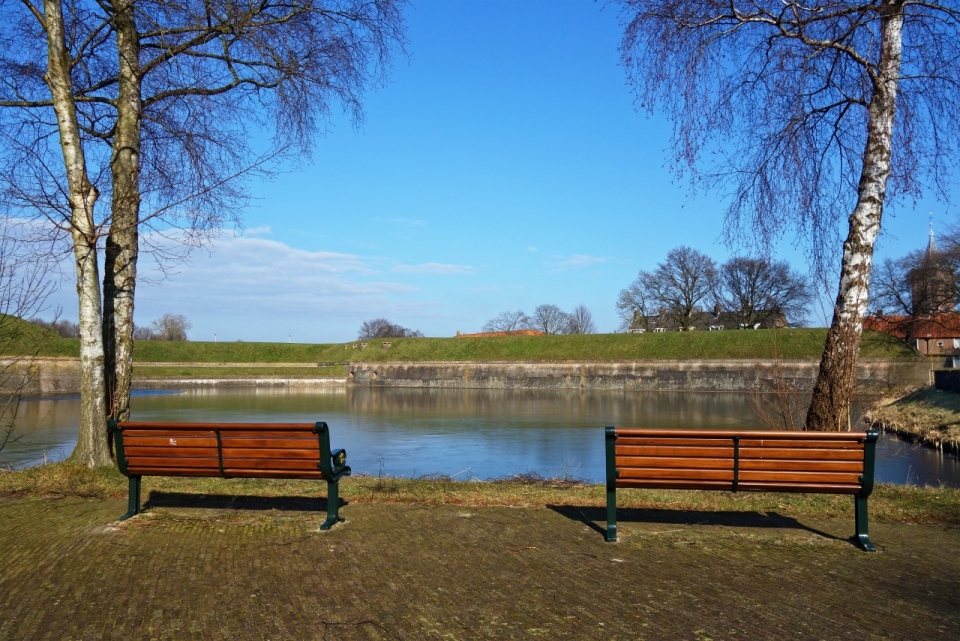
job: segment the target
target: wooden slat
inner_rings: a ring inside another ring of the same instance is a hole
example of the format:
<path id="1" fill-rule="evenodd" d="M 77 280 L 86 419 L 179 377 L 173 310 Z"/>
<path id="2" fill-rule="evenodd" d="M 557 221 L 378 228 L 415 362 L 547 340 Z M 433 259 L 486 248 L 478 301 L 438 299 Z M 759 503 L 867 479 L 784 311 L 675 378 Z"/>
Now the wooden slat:
<path id="1" fill-rule="evenodd" d="M 289 459 L 309 459 L 315 461 L 319 460 L 320 451 L 316 447 L 312 450 L 306 449 L 279 449 L 257 448 L 229 448 L 224 445 L 222 453 L 224 459 L 229 458 L 248 458 L 280 460 Z"/>
<path id="2" fill-rule="evenodd" d="M 215 432 L 211 430 L 204 430 L 196 429 L 194 430 L 172 430 L 162 431 L 154 430 L 135 430 L 128 432 L 122 432 L 122 438 L 126 444 L 130 438 L 177 438 L 200 437 L 215 438 Z"/>
<path id="3" fill-rule="evenodd" d="M 804 440 L 794 439 L 771 438 L 769 439 L 740 439 L 740 447 L 776 447 L 835 449 L 863 449 L 863 443 L 855 441 Z"/>
<path id="4" fill-rule="evenodd" d="M 129 474 L 135 476 L 173 476 L 196 477 L 221 477 L 219 468 L 190 468 L 155 466 L 132 466 L 127 469 Z"/>
<path id="5" fill-rule="evenodd" d="M 640 479 L 618 479 L 616 482 L 616 488 L 645 488 L 668 489 L 691 489 L 714 490 L 732 490 L 732 481 L 699 481 Z"/>
<path id="6" fill-rule="evenodd" d="M 323 479 L 322 474 L 319 469 L 315 470 L 297 470 L 299 471 L 287 470 L 283 471 L 241 468 L 226 468 L 226 473 L 228 477 L 252 478 L 271 478 L 294 479 Z"/>
<path id="7" fill-rule="evenodd" d="M 637 446 L 707 446 L 733 447 L 733 439 L 729 438 L 716 438 L 712 439 L 702 438 L 620 438 L 616 439 L 616 447 Z"/>
<path id="8" fill-rule="evenodd" d="M 622 447 L 618 445 L 615 450 L 616 456 L 654 456 L 677 457 L 720 458 L 733 458 L 733 445 L 726 447 L 682 447 L 660 446 L 640 446 Z"/>
<path id="9" fill-rule="evenodd" d="M 814 449 L 764 448 L 740 448 L 740 460 L 751 459 L 809 459 L 832 460 L 863 461 L 863 450 L 836 450 Z"/>
<path id="10" fill-rule="evenodd" d="M 230 458 L 224 457 L 223 462 L 224 468 L 237 468 L 267 470 L 294 470 L 317 469 L 317 460 L 291 460 L 240 458 Z"/>
<path id="11" fill-rule="evenodd" d="M 853 472 L 860 474 L 863 470 L 863 461 L 858 461 L 789 460 L 777 459 L 746 459 L 739 462 L 740 471 L 749 470 L 769 470 L 820 471 Z"/>
<path id="12" fill-rule="evenodd" d="M 733 437 L 762 439 L 774 437 L 787 438 L 794 438 L 800 440 L 825 440 L 836 441 L 866 439 L 866 432 L 815 432 L 793 431 L 753 430 L 695 430 L 616 428 L 616 434 L 620 437 L 672 437 L 676 436 L 687 438 L 733 438 Z"/>
<path id="13" fill-rule="evenodd" d="M 148 458 L 157 457 L 173 457 L 180 458 L 182 457 L 217 458 L 218 454 L 216 444 L 212 447 L 193 447 L 177 445 L 175 446 L 170 445 L 158 447 L 124 447 L 124 454 L 128 461 L 132 461 L 144 457 Z"/>
<path id="14" fill-rule="evenodd" d="M 312 449 L 319 452 L 319 443 L 315 435 L 311 438 L 290 438 L 286 437 L 274 438 L 258 438 L 240 437 L 225 434 L 221 436 L 223 447 L 250 448 L 295 449 Z"/>
<path id="15" fill-rule="evenodd" d="M 763 471 L 740 471 L 739 480 L 744 483 L 754 481 L 765 481 L 783 483 L 815 483 L 838 484 L 859 484 L 857 473 L 822 472 L 774 471 L 765 470 Z"/>
<path id="16" fill-rule="evenodd" d="M 184 444 L 191 447 L 217 447 L 217 442 L 215 436 L 206 435 L 200 436 L 149 437 L 141 437 L 129 436 L 125 434 L 123 437 L 123 443 L 125 451 L 130 448 L 139 447 L 152 447 L 171 446 L 170 439 L 177 441 L 177 445 Z"/>
<path id="17" fill-rule="evenodd" d="M 627 468 L 620 471 L 619 479 L 668 479 L 733 481 L 733 470 L 680 469 L 661 468 Z"/>
<path id="18" fill-rule="evenodd" d="M 144 456 L 131 459 L 128 458 L 128 468 L 139 467 L 189 468 L 212 468 L 219 469 L 219 461 L 215 454 L 211 457 L 209 456 L 205 458 L 197 457 L 180 457 L 160 456 L 148 457 Z"/>
<path id="19" fill-rule="evenodd" d="M 186 430 L 213 430 L 230 431 L 247 430 L 259 432 L 264 431 L 282 431 L 311 432 L 315 427 L 315 423 L 191 423 L 169 422 L 131 422 L 119 422 L 118 427 L 122 432 L 131 431 Z"/>
<path id="20" fill-rule="evenodd" d="M 699 458 L 677 457 L 672 458 L 666 457 L 616 457 L 615 464 L 617 469 L 638 468 L 683 468 L 706 469 L 733 469 L 733 458 Z"/>
<path id="21" fill-rule="evenodd" d="M 737 488 L 742 491 L 798 492 L 809 493 L 858 494 L 861 489 L 861 485 L 815 483 L 803 484 L 798 483 L 794 484 L 787 484 L 772 482 L 741 482 Z"/>

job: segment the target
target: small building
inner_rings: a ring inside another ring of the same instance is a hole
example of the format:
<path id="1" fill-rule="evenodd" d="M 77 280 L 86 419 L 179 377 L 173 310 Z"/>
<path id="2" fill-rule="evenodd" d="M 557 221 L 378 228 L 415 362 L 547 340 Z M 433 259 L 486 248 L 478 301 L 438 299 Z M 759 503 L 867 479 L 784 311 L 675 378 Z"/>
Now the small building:
<path id="1" fill-rule="evenodd" d="M 915 348 L 922 354 L 931 356 L 944 354 L 949 355 L 960 354 L 960 314 L 952 313 L 917 317 L 903 315 L 893 316 L 869 316 L 864 319 L 863 328 L 886 333 L 903 340 Z"/>
<path id="2" fill-rule="evenodd" d="M 864 328 L 885 333 L 903 340 L 925 355 L 960 354 L 960 314 L 956 314 L 956 283 L 954 274 L 940 259 L 931 222 L 928 243 L 922 263 L 907 274 L 911 295 L 911 315 L 884 315 L 882 310 L 864 319 Z"/>

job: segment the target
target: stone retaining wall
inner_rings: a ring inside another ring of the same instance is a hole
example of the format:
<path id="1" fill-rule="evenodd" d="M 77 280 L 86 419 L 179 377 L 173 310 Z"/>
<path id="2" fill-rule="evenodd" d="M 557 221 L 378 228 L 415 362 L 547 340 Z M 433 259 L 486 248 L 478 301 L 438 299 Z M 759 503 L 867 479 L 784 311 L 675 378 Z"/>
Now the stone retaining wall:
<path id="1" fill-rule="evenodd" d="M 798 391 L 809 391 L 817 374 L 818 360 L 765 361 L 749 360 L 675 360 L 671 361 L 634 361 L 545 363 L 529 362 L 374 362 L 347 364 L 347 379 L 250 378 L 236 379 L 134 379 L 135 388 L 166 388 L 244 386 L 286 386 L 291 387 L 352 385 L 376 387 L 488 388 L 656 390 L 740 391 L 766 390 L 773 381 L 782 380 L 788 388 Z M 0 392 L 9 392 L 22 385 L 24 395 L 79 392 L 79 360 L 74 358 L 39 358 L 30 360 L 0 359 L 0 366 L 5 373 L 0 383 Z M 929 385 L 932 367 L 942 367 L 941 359 L 906 359 L 902 360 L 862 360 L 859 369 L 860 383 L 867 387 L 884 388 L 905 383 Z"/>
<path id="2" fill-rule="evenodd" d="M 665 361 L 575 362 L 549 363 L 515 362 L 406 362 L 351 363 L 347 364 L 347 383 L 360 386 L 383 387 L 500 388 L 723 391 L 767 391 L 777 381 L 782 381 L 787 388 L 796 391 L 810 391 L 817 375 L 819 360 L 774 360 L 674 360 Z M 858 380 L 864 387 L 885 388 L 905 383 L 928 384 L 931 364 L 925 359 L 862 360 L 859 367 Z"/>

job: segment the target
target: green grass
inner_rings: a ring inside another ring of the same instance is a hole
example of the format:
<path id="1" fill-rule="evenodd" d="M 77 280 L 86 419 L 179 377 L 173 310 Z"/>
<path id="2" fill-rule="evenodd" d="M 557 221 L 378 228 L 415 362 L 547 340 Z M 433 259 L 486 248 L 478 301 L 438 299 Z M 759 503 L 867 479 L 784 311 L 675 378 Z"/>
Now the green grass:
<path id="1" fill-rule="evenodd" d="M 16 317 L 0 314 L 0 355 L 9 356 L 79 357 L 79 339 L 65 339 L 50 331 Z"/>
<path id="2" fill-rule="evenodd" d="M 785 329 L 777 330 L 627 334 L 520 336 L 485 338 L 403 338 L 385 339 L 393 344 L 386 352 L 382 348 L 383 339 L 369 340 L 367 348 L 360 350 L 360 340 L 342 344 L 301 344 L 245 342 L 187 342 L 142 341 L 135 343 L 134 358 L 137 363 L 328 363 L 398 361 L 574 361 L 700 359 L 819 359 L 826 335 L 826 329 Z M 7 354 L 36 354 L 40 356 L 79 356 L 78 339 L 64 339 L 29 323 L 22 323 L 24 339 L 9 343 Z M 918 358 L 917 353 L 901 341 L 882 333 L 864 332 L 861 356 L 869 358 Z"/>
<path id="3" fill-rule="evenodd" d="M 605 506 L 605 487 L 567 480 L 515 477 L 490 482 L 456 481 L 446 478 L 428 478 L 412 479 L 361 476 L 341 480 L 340 496 L 350 502 L 389 502 L 428 505 L 465 505 L 474 506 L 507 505 L 525 507 L 555 505 L 601 507 Z M 743 493 L 673 490 L 620 490 L 618 494 L 618 506 L 625 508 L 776 513 L 797 517 L 852 518 L 852 499 L 846 495 L 761 493 Z M 0 471 L 0 498 L 43 497 L 121 498 L 127 495 L 128 482 L 115 467 L 92 469 L 68 463 L 59 463 L 16 471 Z M 890 523 L 960 522 L 960 489 L 877 484 L 869 502 L 870 519 Z M 293 480 L 145 477 L 143 489 L 145 498 L 151 491 L 180 492 L 211 496 L 314 497 L 318 491 L 318 482 Z"/>

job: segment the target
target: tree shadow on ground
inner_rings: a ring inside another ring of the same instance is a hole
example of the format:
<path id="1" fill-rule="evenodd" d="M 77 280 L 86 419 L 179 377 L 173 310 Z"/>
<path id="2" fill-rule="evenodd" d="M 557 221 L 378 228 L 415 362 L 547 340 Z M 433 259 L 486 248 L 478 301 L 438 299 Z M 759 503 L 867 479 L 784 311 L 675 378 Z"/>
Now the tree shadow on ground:
<path id="1" fill-rule="evenodd" d="M 143 509 L 159 507 L 204 508 L 231 510 L 273 510 L 306 512 L 327 511 L 327 497 L 270 497 L 247 495 L 209 495 L 174 492 L 151 491 L 146 501 L 143 505 Z M 348 503 L 341 498 L 338 505 L 342 507 Z"/>
<path id="2" fill-rule="evenodd" d="M 774 528 L 803 530 L 831 540 L 849 540 L 849 538 L 835 536 L 804 524 L 794 518 L 781 515 L 775 512 L 766 512 L 673 510 L 617 508 L 617 522 L 665 524 L 685 526 L 706 525 L 751 528 Z M 548 505 L 548 508 L 570 519 L 584 524 L 605 536 L 606 511 L 604 508 Z"/>

